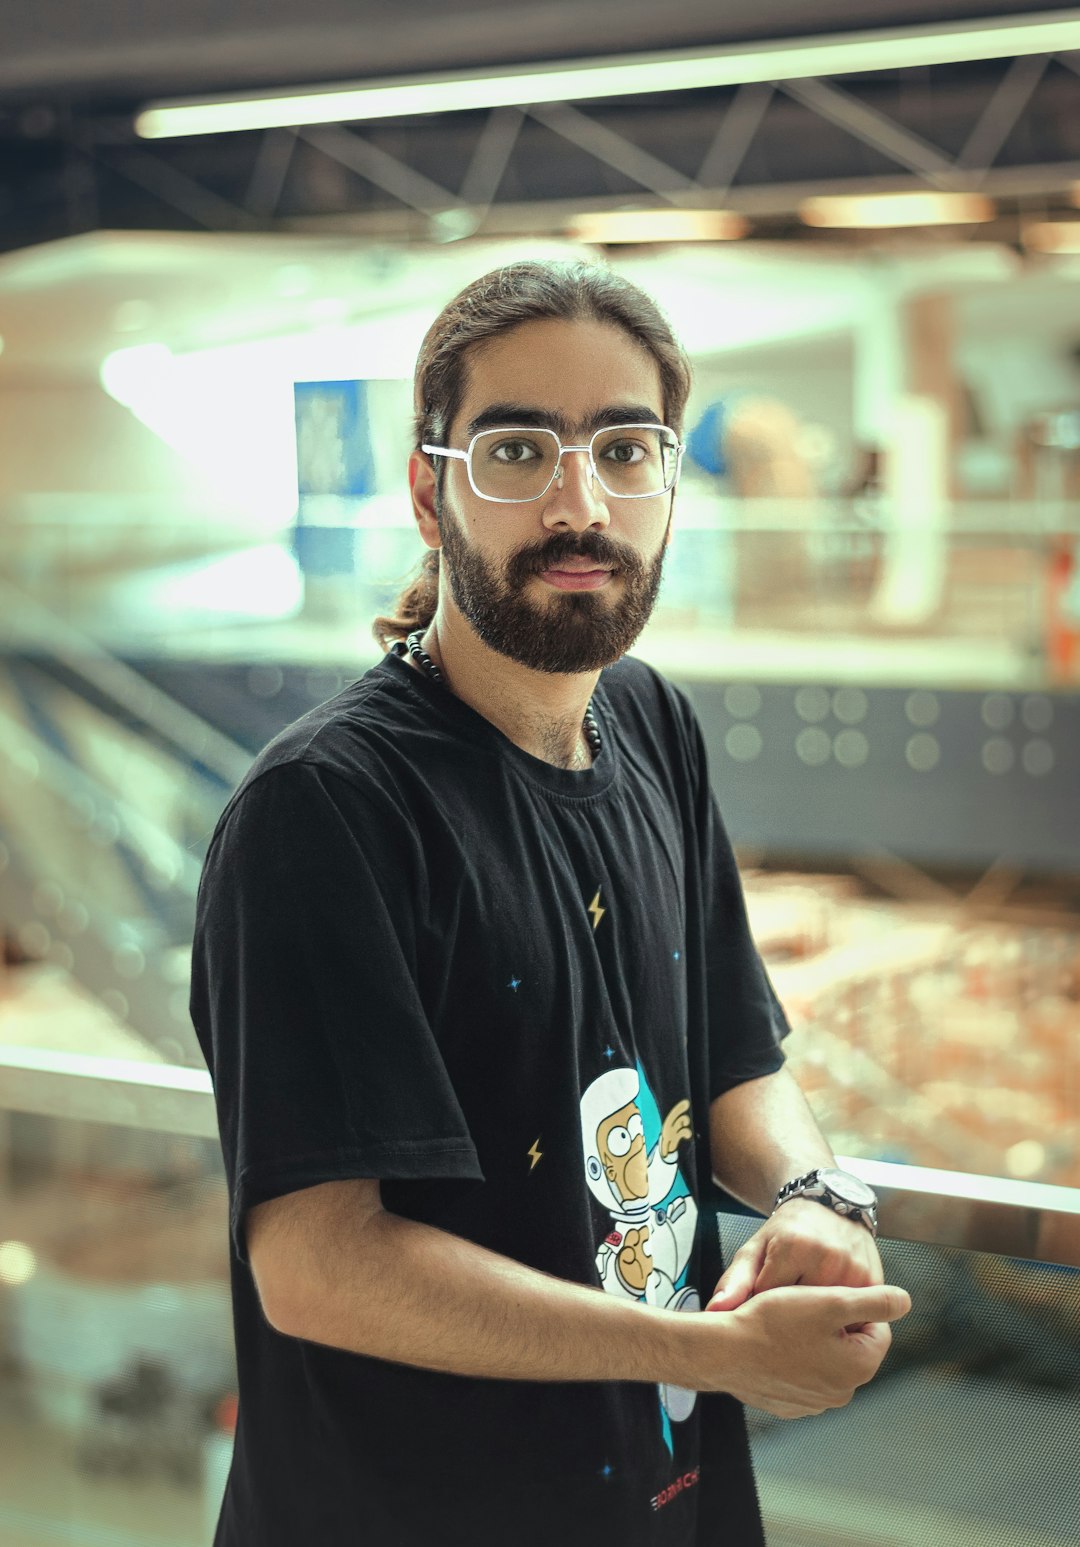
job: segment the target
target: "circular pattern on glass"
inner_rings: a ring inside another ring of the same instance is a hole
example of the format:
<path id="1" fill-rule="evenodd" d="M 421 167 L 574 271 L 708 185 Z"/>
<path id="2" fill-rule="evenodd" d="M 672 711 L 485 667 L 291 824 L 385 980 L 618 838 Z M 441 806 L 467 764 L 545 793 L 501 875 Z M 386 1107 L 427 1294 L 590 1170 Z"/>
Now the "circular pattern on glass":
<path id="1" fill-rule="evenodd" d="M 937 723 L 940 716 L 940 701 L 935 693 L 925 690 L 916 690 L 907 695 L 905 702 L 905 714 L 910 723 L 921 728 L 927 728 Z"/>
<path id="2" fill-rule="evenodd" d="M 848 768 L 859 767 L 866 763 L 869 753 L 869 742 L 862 732 L 851 729 L 846 729 L 837 735 L 833 744 L 833 754 L 837 762 Z"/>
<path id="3" fill-rule="evenodd" d="M 830 709 L 830 698 L 828 693 L 823 687 L 803 686 L 796 691 L 794 700 L 796 712 L 801 719 L 808 722 L 820 722 L 828 716 Z"/>
<path id="4" fill-rule="evenodd" d="M 760 755 L 763 743 L 759 730 L 753 725 L 745 723 L 740 723 L 730 726 L 725 736 L 725 748 L 729 756 L 736 761 L 746 762 L 754 760 Z"/>
<path id="5" fill-rule="evenodd" d="M 280 693 L 284 684 L 284 674 L 279 667 L 272 665 L 256 665 L 249 670 L 247 678 L 248 688 L 253 695 L 262 698 L 271 698 Z"/>
<path id="6" fill-rule="evenodd" d="M 54 917 L 60 911 L 64 904 L 64 894 L 59 885 L 54 881 L 43 881 L 36 886 L 33 893 L 33 902 L 35 911 L 45 917 Z"/>
<path id="7" fill-rule="evenodd" d="M 136 945 L 125 945 L 118 948 L 113 955 L 113 968 L 119 976 L 131 980 L 138 978 L 144 972 L 146 964 L 144 954 Z"/>
<path id="8" fill-rule="evenodd" d="M 807 766 L 820 766 L 827 762 L 831 754 L 832 748 L 831 739 L 828 734 L 819 728 L 807 727 L 798 734 L 795 744 L 797 756 Z"/>
<path id="9" fill-rule="evenodd" d="M 1052 701 L 1047 695 L 1033 694 L 1024 698 L 1021 705 L 1021 717 L 1026 728 L 1034 732 L 1041 732 L 1047 730 L 1053 722 L 1054 710 Z"/>
<path id="10" fill-rule="evenodd" d="M 1022 765 L 1026 773 L 1035 777 L 1043 777 L 1051 771 L 1054 765 L 1054 750 L 1050 743 L 1041 739 L 1033 739 L 1024 745 L 1021 756 Z"/>
<path id="11" fill-rule="evenodd" d="M 1015 714 L 1014 704 L 1007 695 L 1000 693 L 991 693 L 984 698 L 981 708 L 981 716 L 984 723 L 989 729 L 1002 730 L 1012 724 Z"/>
<path id="12" fill-rule="evenodd" d="M 71 934 L 78 934 L 82 932 L 88 927 L 90 920 L 90 915 L 85 905 L 77 901 L 70 901 L 64 907 L 58 916 L 58 922 L 61 928 Z"/>
<path id="13" fill-rule="evenodd" d="M 748 683 L 738 683 L 727 686 L 723 694 L 724 707 L 733 718 L 750 719 L 758 714 L 762 706 L 762 696 L 756 685 Z"/>
<path id="14" fill-rule="evenodd" d="M 28 956 L 37 958 L 47 956 L 51 945 L 52 936 L 44 924 L 36 920 L 27 923 L 20 927 L 17 933 L 18 944 Z"/>
<path id="15" fill-rule="evenodd" d="M 73 950 L 66 942 L 54 940 L 49 951 L 49 961 L 66 971 L 70 971 L 74 965 L 75 959 Z"/>
<path id="16" fill-rule="evenodd" d="M 928 772 L 934 769 L 940 760 L 940 746 L 936 738 L 929 733 L 921 732 L 910 737 L 906 745 L 905 752 L 906 759 L 910 767 L 917 772 Z"/>
<path id="17" fill-rule="evenodd" d="M 845 687 L 836 691 L 832 699 L 832 712 L 842 724 L 855 725 L 865 719 L 868 709 L 868 700 L 866 695 L 859 687 Z"/>
<path id="18" fill-rule="evenodd" d="M 996 775 L 1007 774 L 1015 764 L 1015 752 L 1011 743 L 1003 737 L 992 737 L 985 742 L 982 749 L 982 763 L 987 772 Z"/>

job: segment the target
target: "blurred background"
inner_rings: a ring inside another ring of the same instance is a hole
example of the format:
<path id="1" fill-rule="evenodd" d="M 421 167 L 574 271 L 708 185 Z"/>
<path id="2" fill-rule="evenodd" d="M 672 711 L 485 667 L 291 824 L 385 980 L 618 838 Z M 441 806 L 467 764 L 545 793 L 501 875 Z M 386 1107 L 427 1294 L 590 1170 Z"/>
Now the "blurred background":
<path id="1" fill-rule="evenodd" d="M 658 608 L 636 651 L 690 693 L 706 733 L 716 791 L 744 870 L 753 928 L 794 1026 L 789 1057 L 836 1149 L 881 1190 L 889 1272 L 916 1295 L 883 1377 L 847 1410 L 791 1426 L 753 1419 L 770 1543 L 1033 1547 L 1080 1542 L 1075 1473 L 1080 1327 L 1080 9 L 979 0 L 798 4 L 793 0 L 494 4 L 487 0 L 313 0 L 306 6 L 57 5 L 44 12 L 0 6 L 0 1544 L 200 1547 L 211 1542 L 235 1418 L 224 1189 L 210 1087 L 187 1014 L 188 960 L 199 866 L 218 814 L 256 751 L 283 725 L 354 680 L 379 658 L 369 627 L 419 561 L 404 483 L 413 363 L 424 329 L 447 299 L 485 269 L 521 256 L 594 256 L 641 285 L 664 306 L 696 367 L 674 541 Z M 724 1212 L 733 1245 L 749 1224 Z"/>

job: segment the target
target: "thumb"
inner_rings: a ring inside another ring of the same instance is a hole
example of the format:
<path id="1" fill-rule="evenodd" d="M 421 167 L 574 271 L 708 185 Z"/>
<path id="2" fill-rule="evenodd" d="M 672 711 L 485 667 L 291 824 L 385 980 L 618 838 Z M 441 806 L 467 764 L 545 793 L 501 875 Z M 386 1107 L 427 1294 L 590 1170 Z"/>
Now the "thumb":
<path id="1" fill-rule="evenodd" d="M 870 1323 L 893 1322 L 907 1315 L 912 1305 L 909 1294 L 902 1288 L 892 1285 L 874 1285 L 848 1289 L 838 1292 L 835 1302 L 837 1323 L 851 1330 L 858 1330 Z"/>
<path id="2" fill-rule="evenodd" d="M 706 1307 L 707 1311 L 729 1311 L 737 1308 L 750 1298 L 753 1292 L 759 1269 L 759 1263 L 756 1255 L 739 1253 L 734 1258 L 718 1282 L 711 1298 Z"/>

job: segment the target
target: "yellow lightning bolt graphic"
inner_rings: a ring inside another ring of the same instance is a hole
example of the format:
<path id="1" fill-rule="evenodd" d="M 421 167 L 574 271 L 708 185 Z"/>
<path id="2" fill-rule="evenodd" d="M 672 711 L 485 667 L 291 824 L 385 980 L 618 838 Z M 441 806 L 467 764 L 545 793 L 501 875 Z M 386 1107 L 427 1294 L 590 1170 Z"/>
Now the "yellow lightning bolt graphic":
<path id="1" fill-rule="evenodd" d="M 600 906 L 600 894 L 601 888 L 598 887 L 596 894 L 593 900 L 589 905 L 587 911 L 593 915 L 593 925 L 594 931 L 598 927 L 599 923 L 607 910 Z"/>
<path id="2" fill-rule="evenodd" d="M 542 1153 L 538 1148 L 540 1140 L 539 1135 L 537 1139 L 527 1152 L 532 1159 L 532 1163 L 530 1167 L 530 1172 L 542 1157 Z"/>

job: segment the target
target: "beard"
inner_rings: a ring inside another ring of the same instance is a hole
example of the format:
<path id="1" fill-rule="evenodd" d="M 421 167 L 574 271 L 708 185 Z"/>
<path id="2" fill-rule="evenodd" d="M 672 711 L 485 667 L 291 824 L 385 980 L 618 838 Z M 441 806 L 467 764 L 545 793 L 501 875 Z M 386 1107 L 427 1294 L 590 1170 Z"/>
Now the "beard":
<path id="1" fill-rule="evenodd" d="M 644 560 L 631 548 L 600 533 L 563 533 L 519 548 L 499 571 L 474 549 L 456 518 L 441 502 L 438 513 L 443 568 L 456 606 L 483 641 L 494 650 L 531 669 L 551 674 L 592 672 L 619 660 L 637 639 L 652 613 L 661 582 L 667 537 L 652 560 Z M 612 580 L 599 591 L 561 592 L 553 589 L 546 605 L 529 599 L 525 590 L 532 578 L 572 557 L 585 558 L 613 571 Z M 622 593 L 613 601 L 606 592 L 616 585 Z"/>

